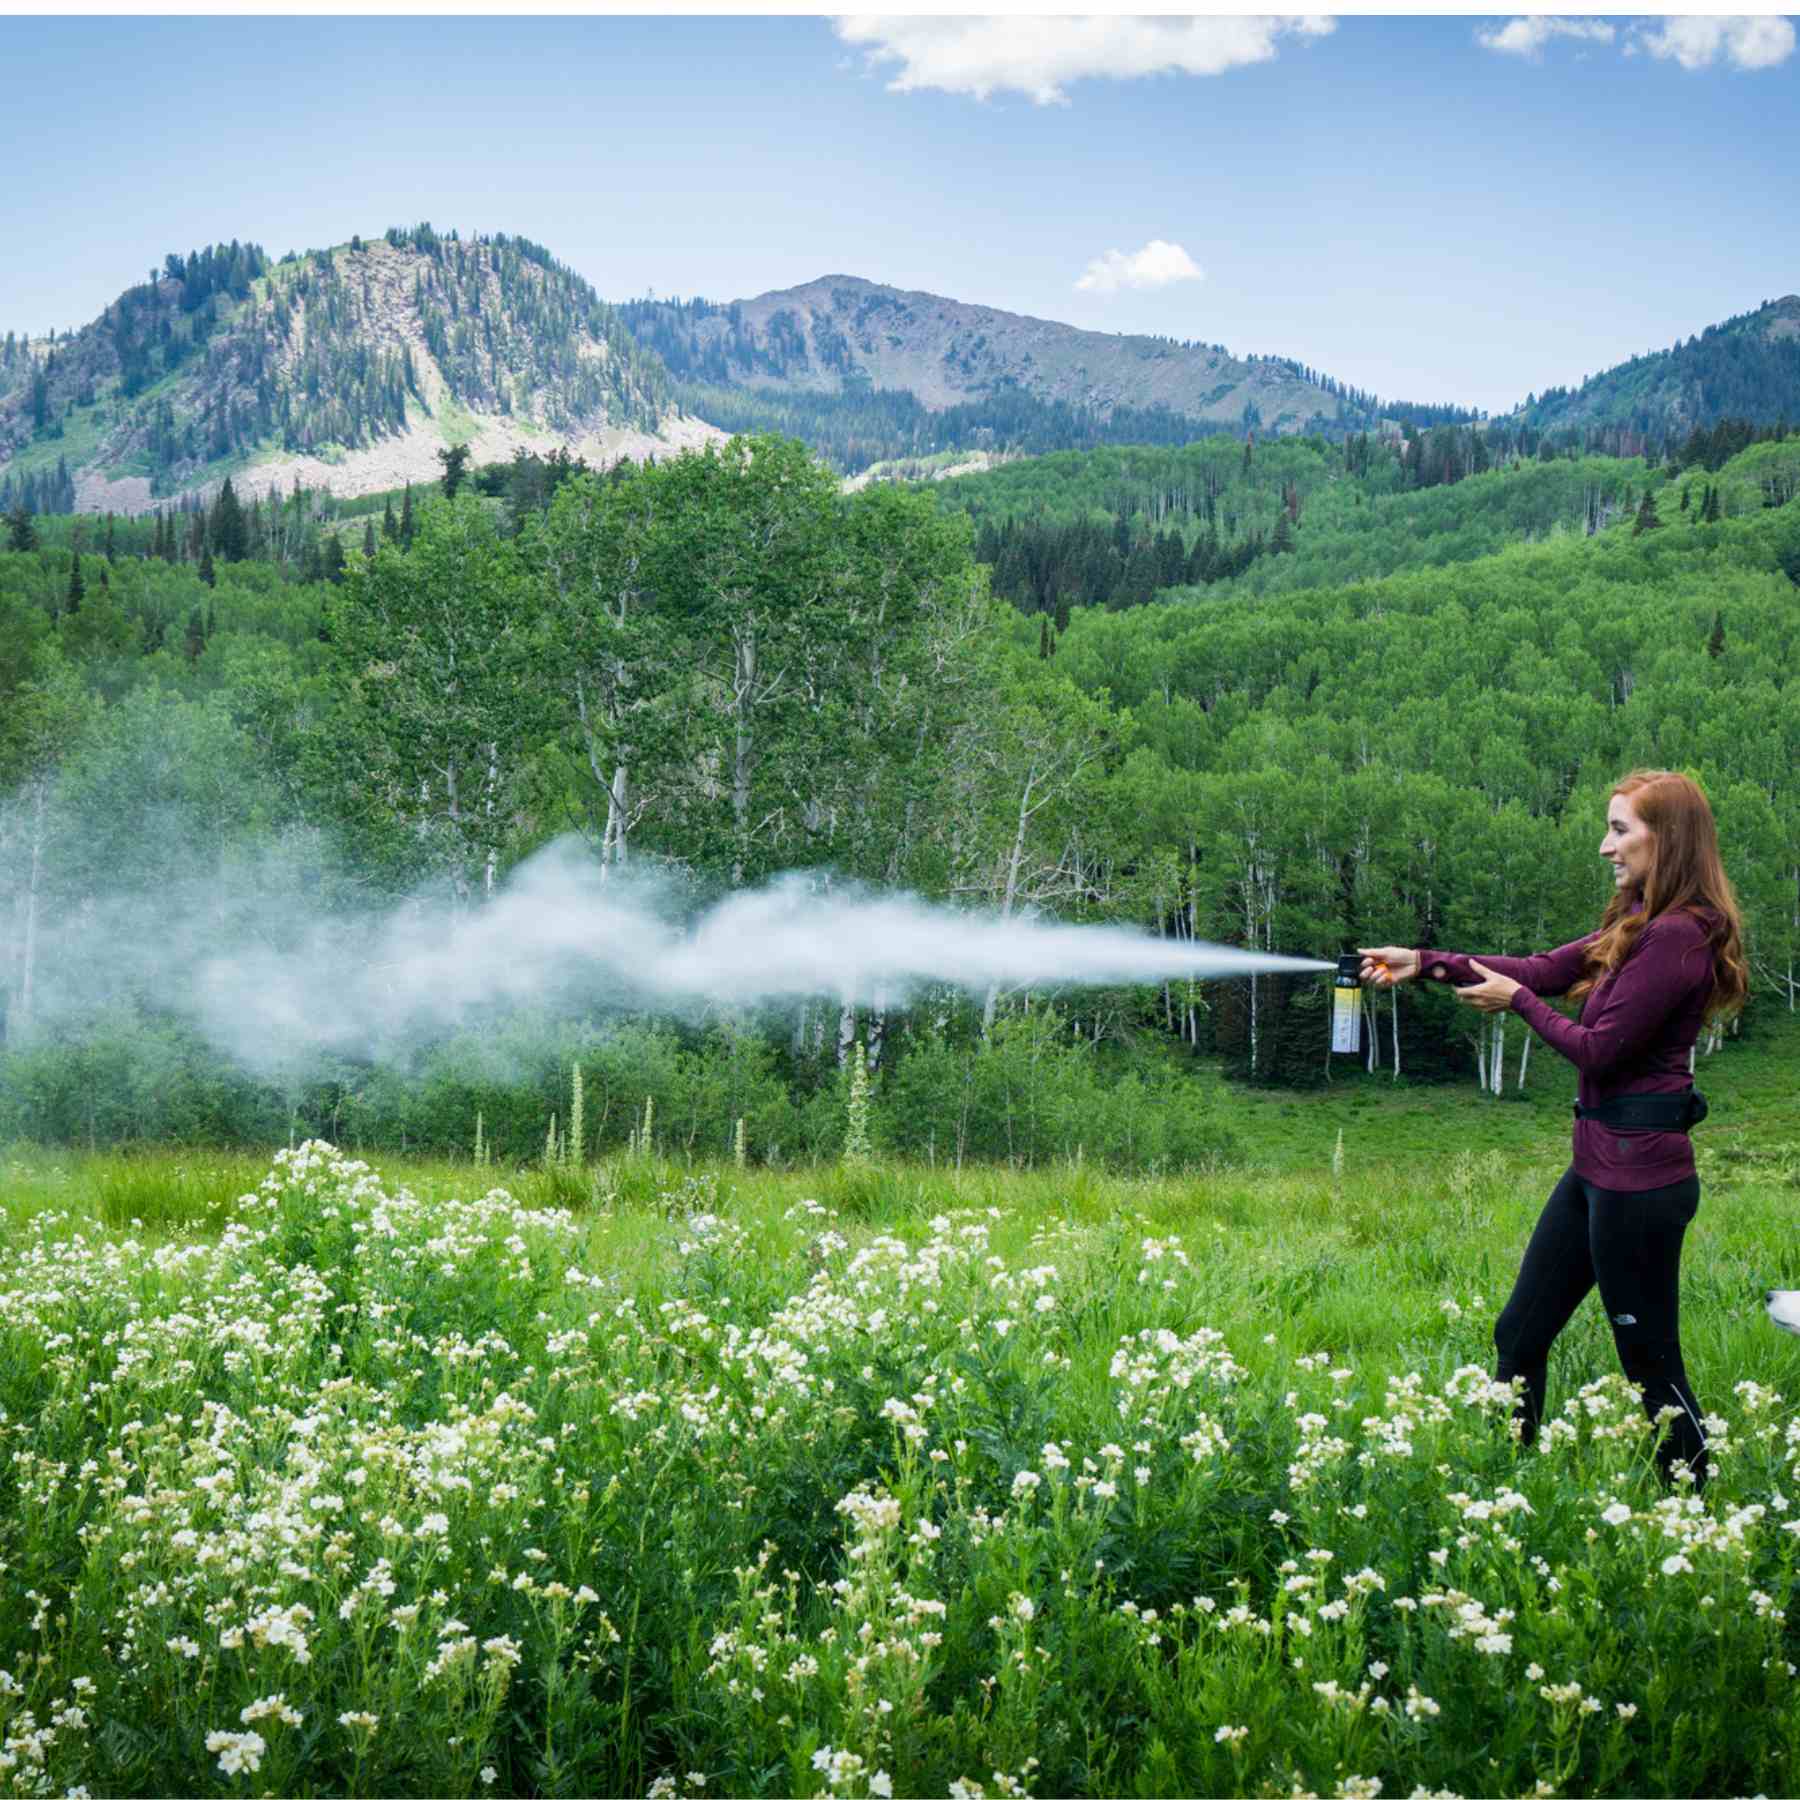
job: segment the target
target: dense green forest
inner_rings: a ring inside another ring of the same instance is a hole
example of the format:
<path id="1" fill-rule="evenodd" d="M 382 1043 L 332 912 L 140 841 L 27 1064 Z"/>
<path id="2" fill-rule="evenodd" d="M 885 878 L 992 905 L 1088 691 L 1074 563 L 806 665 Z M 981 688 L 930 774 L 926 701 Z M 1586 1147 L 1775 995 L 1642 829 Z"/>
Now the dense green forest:
<path id="1" fill-rule="evenodd" d="M 1784 442 L 1786 430 L 1727 420 L 1672 447 L 1665 462 L 1592 455 L 1498 426 L 1474 431 L 1449 425 L 1381 440 L 1362 433 L 1340 444 L 1312 436 L 1243 443 L 1219 438 L 1168 449 L 1139 446 L 1024 460 L 944 484 L 943 500 L 976 520 L 975 555 L 991 567 L 994 591 L 1028 613 L 1045 613 L 1064 628 L 1071 608 L 1087 605 L 1119 610 L 1185 586 L 1264 595 L 1372 578 L 1409 568 L 1469 561 L 1515 544 L 1575 533 L 1593 537 L 1689 470 L 1716 474 L 1730 457 L 1758 442 Z M 1692 503 L 1723 517 L 1783 504 L 1794 492 L 1789 460 L 1777 457 L 1756 482 L 1720 481 L 1694 491 Z"/>
<path id="2" fill-rule="evenodd" d="M 1800 715 L 1790 685 L 1800 643 L 1800 442 L 1770 437 L 1722 463 L 1536 456 L 1421 488 L 1409 444 L 1219 443 L 1045 458 L 925 491 L 879 485 L 848 497 L 799 445 L 770 439 L 644 468 L 479 471 L 458 493 L 377 497 L 347 521 L 320 499 L 244 508 L 233 497 L 131 521 L 12 516 L 0 562 L 0 980 L 8 1005 L 0 1136 L 269 1140 L 299 1129 L 467 1152 L 479 1111 L 497 1148 L 526 1153 L 579 1059 L 610 1074 L 602 1134 L 620 1139 L 646 1097 L 714 1151 L 747 1116 L 755 1155 L 835 1148 L 849 1044 L 866 1039 L 895 1145 L 925 1150 L 954 1118 L 959 1152 L 1182 1163 L 1220 1149 L 1171 1125 L 1216 1065 L 1263 1082 L 1325 1078 L 1323 990 L 1304 979 L 959 998 L 879 1014 L 832 1006 L 696 1024 L 550 1014 L 446 1036 L 399 1059 L 334 1057 L 275 1079 L 232 1064 L 147 985 L 83 996 L 81 978 L 121 891 L 161 905 L 159 931 L 243 942 L 276 891 L 329 916 L 433 889 L 474 910 L 533 849 L 573 832 L 599 863 L 673 872 L 692 906 L 788 869 L 817 869 L 942 900 L 1308 954 L 1385 939 L 1514 951 L 1576 935 L 1604 902 L 1596 844 L 1608 783 L 1637 763 L 1692 768 L 1712 793 L 1751 927 L 1757 1013 L 1800 1000 Z M 1495 1093 L 1535 1081 L 1518 1029 L 1412 996 L 1384 1011 L 1370 1060 L 1405 1079 L 1479 1079 Z M 1051 608 L 992 593 L 978 547 L 1004 590 L 1021 549 L 1076 530 L 1129 563 L 1146 537 L 1159 561 L 1150 603 L 1112 608 L 1072 581 Z M 1193 582 L 1196 546 L 1266 540 L 1246 568 Z"/>

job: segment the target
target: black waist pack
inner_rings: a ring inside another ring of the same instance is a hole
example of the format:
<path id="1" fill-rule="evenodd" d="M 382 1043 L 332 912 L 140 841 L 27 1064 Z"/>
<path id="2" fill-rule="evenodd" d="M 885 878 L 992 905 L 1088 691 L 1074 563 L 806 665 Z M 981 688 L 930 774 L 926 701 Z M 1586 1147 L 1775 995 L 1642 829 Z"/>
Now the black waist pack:
<path id="1" fill-rule="evenodd" d="M 1709 1109 L 1706 1100 L 1696 1089 L 1678 1093 L 1616 1096 L 1595 1106 L 1574 1105 L 1576 1119 L 1588 1119 L 1616 1131 L 1686 1132 L 1706 1118 Z"/>

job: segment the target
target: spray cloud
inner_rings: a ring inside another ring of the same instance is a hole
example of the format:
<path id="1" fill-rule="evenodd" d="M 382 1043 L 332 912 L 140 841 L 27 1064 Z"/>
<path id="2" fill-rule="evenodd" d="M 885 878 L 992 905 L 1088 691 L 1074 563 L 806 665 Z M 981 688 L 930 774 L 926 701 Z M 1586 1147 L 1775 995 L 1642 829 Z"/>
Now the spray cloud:
<path id="1" fill-rule="evenodd" d="M 833 886 L 820 876 L 791 874 L 727 898 L 685 923 L 674 883 L 649 876 L 607 880 L 574 838 L 545 847 L 517 869 L 490 903 L 461 909 L 423 895 L 387 909 L 346 916 L 311 912 L 262 872 L 252 903 L 196 908 L 189 897 L 164 896 L 149 918 L 144 897 L 103 902 L 61 948 L 50 943 L 46 972 L 61 962 L 64 978 L 45 986 L 65 1007 L 128 990 L 159 1009 L 187 1018 L 243 1066 L 270 1071 L 320 1049 L 387 1061 L 456 1028 L 520 1007 L 698 1015 L 709 1009 L 794 1004 L 813 997 L 897 1007 L 930 986 L 1038 988 L 1331 970 L 1335 964 L 1155 937 L 1124 928 L 1066 925 L 959 911 L 903 894 Z"/>

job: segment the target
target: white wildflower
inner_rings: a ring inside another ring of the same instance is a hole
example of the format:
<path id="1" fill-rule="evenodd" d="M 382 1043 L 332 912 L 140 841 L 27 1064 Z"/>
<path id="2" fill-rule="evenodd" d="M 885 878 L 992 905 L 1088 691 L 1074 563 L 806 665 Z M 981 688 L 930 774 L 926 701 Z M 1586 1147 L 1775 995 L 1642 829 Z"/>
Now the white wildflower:
<path id="1" fill-rule="evenodd" d="M 262 1756 L 267 1746 L 261 1735 L 255 1732 L 234 1733 L 215 1731 L 208 1735 L 205 1746 L 208 1752 L 218 1755 L 219 1772 L 229 1775 L 244 1773 L 254 1774 L 260 1769 Z"/>

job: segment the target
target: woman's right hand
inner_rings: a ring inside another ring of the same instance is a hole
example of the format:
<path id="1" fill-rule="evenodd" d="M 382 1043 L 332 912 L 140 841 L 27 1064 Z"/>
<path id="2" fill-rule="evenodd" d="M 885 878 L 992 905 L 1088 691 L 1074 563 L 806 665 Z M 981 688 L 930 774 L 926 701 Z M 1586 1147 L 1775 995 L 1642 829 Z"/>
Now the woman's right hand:
<path id="1" fill-rule="evenodd" d="M 1415 978 L 1420 972 L 1420 955 L 1412 948 L 1390 947 L 1360 949 L 1358 954 L 1362 957 L 1361 976 L 1364 981 L 1377 987 L 1390 987 Z"/>

